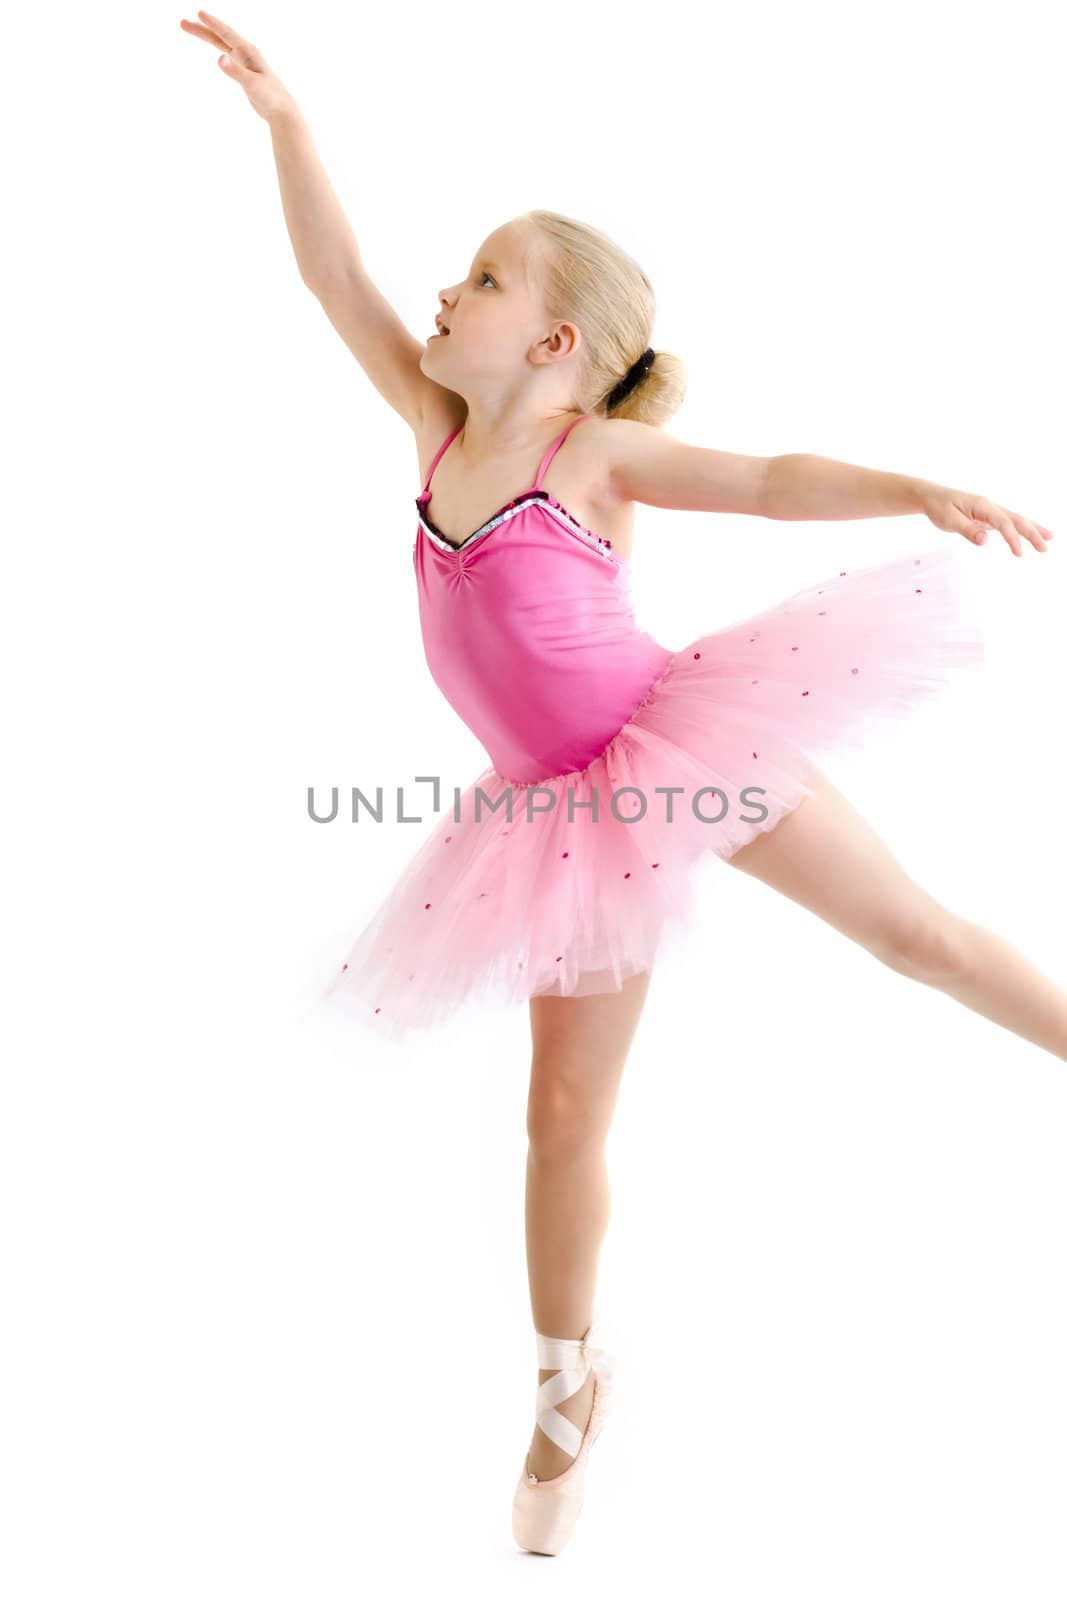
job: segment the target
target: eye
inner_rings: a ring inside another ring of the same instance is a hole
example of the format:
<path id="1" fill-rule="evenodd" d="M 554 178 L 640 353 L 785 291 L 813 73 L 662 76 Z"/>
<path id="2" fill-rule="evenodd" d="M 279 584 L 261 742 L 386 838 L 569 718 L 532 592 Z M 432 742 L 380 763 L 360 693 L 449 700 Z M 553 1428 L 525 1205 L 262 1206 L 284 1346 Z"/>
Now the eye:
<path id="1" fill-rule="evenodd" d="M 496 286 L 495 282 L 487 272 L 483 269 L 480 274 L 480 278 L 488 278 L 488 280 Z"/>

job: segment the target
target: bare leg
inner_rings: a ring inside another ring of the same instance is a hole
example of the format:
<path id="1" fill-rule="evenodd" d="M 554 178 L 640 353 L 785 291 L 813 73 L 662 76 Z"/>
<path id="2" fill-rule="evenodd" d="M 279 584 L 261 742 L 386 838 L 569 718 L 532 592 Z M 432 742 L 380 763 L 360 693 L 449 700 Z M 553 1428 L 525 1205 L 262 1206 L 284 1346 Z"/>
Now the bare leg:
<path id="1" fill-rule="evenodd" d="M 814 793 L 772 828 L 735 853 L 728 861 L 799 903 L 867 949 L 894 970 L 936 988 L 985 1017 L 1067 1061 L 1067 994 L 999 935 L 948 910 L 909 876 L 881 839 L 823 773 L 818 773 Z"/>
<path id="2" fill-rule="evenodd" d="M 650 984 L 650 971 L 628 979 L 617 993 L 576 997 L 541 996 L 530 999 L 532 1062 L 527 1114 L 526 1237 L 531 1304 L 535 1330 L 554 1338 L 581 1339 L 591 1324 L 600 1247 L 611 1215 L 605 1148 L 624 1065 Z M 559 1475 L 573 1460 L 535 1425 L 529 1456 L 530 1470 L 541 1480 Z M 581 1388 L 556 1407 L 583 1432 L 592 1407 L 592 1373 Z M 554 1369 L 539 1369 L 538 1383 L 544 1382 Z"/>

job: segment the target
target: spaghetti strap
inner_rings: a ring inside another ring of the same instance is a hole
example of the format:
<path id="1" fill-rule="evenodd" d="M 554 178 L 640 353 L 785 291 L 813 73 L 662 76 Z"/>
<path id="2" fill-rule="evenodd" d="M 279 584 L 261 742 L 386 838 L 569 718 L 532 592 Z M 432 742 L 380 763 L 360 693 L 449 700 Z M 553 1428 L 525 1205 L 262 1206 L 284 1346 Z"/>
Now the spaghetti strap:
<path id="1" fill-rule="evenodd" d="M 543 457 L 533 485 L 533 489 L 540 489 L 542 478 L 550 462 L 565 440 L 571 430 L 580 422 L 587 419 L 589 414 L 582 414 L 571 422 L 551 444 Z M 439 447 L 430 465 L 420 498 L 428 496 L 430 483 L 437 465 L 445 451 L 461 430 L 464 424 L 460 424 L 447 437 Z"/>
<path id="2" fill-rule="evenodd" d="M 548 448 L 541 462 L 533 487 L 535 489 L 540 489 L 543 476 L 550 462 L 565 440 L 571 430 L 580 422 L 587 419 L 589 414 L 582 414 L 571 422 Z"/>
<path id="3" fill-rule="evenodd" d="M 422 493 L 423 497 L 427 494 L 434 471 L 441 457 L 448 446 L 461 430 L 463 424 L 459 424 L 447 437 L 439 447 L 430 465 Z"/>

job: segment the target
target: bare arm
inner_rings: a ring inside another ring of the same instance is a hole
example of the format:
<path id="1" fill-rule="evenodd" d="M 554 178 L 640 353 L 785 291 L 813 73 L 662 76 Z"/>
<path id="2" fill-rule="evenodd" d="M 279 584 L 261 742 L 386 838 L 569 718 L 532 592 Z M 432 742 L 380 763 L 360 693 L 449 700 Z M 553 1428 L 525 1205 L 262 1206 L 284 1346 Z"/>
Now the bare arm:
<path id="1" fill-rule="evenodd" d="M 295 102 L 290 101 L 270 116 L 269 125 L 285 221 L 302 280 L 315 294 L 326 284 L 363 269 L 356 237 L 321 161 L 305 119 Z"/>
<path id="2" fill-rule="evenodd" d="M 786 520 L 833 520 L 902 515 L 922 511 L 925 481 L 913 476 L 868 468 L 809 453 L 791 453 L 771 458 L 766 483 L 766 516 Z"/>
<path id="3" fill-rule="evenodd" d="M 1041 553 L 1054 534 L 1049 529 L 978 494 L 918 477 L 873 469 L 805 452 L 771 457 L 766 478 L 764 516 L 788 519 L 858 519 L 921 512 L 943 531 L 958 533 L 977 545 L 986 542 L 986 527 L 999 529 L 1015 556 L 1021 556 L 1025 538 Z"/>
<path id="4" fill-rule="evenodd" d="M 986 541 L 985 526 L 999 528 L 1015 555 L 1021 555 L 1025 538 L 1039 551 L 1046 550 L 1052 531 L 979 495 L 946 487 L 930 480 L 872 469 L 803 452 L 761 458 L 689 445 L 652 426 L 630 419 L 615 419 L 605 431 L 608 471 L 614 497 L 661 507 L 750 514 L 777 520 L 857 519 L 922 512 L 940 529 L 961 534 L 978 545 Z"/>
<path id="5" fill-rule="evenodd" d="M 769 458 L 725 452 L 688 444 L 650 425 L 631 419 L 613 419 L 604 437 L 611 443 L 608 463 L 613 497 L 666 508 L 771 515 L 765 508 Z"/>
<path id="6" fill-rule="evenodd" d="M 241 85 L 255 111 L 268 123 L 286 224 L 301 277 L 381 395 L 415 430 L 419 424 L 427 398 L 441 388 L 421 372 L 422 342 L 413 336 L 365 271 L 355 235 L 327 175 L 306 122 L 296 102 L 267 63 L 261 51 L 220 19 L 200 10 L 198 24 L 182 19 L 182 28 L 225 52 L 218 62 L 223 72 Z"/>
<path id="7" fill-rule="evenodd" d="M 294 105 L 272 118 L 270 127 L 285 220 L 303 281 L 317 298 L 329 320 L 381 395 L 414 429 L 418 428 L 428 391 L 439 387 L 421 371 L 420 361 L 425 346 L 409 330 L 365 270 L 357 240 L 329 180 L 299 109 Z"/>

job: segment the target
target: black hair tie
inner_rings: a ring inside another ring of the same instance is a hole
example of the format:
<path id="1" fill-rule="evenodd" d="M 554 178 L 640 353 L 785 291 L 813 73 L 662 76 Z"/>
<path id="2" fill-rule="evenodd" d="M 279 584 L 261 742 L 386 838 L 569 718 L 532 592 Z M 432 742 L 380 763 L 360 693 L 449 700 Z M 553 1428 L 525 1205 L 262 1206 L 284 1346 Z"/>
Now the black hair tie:
<path id="1" fill-rule="evenodd" d="M 645 376 L 653 363 L 656 351 L 650 346 L 631 366 L 625 377 L 612 389 L 607 400 L 607 409 L 613 409 L 628 395 Z"/>

